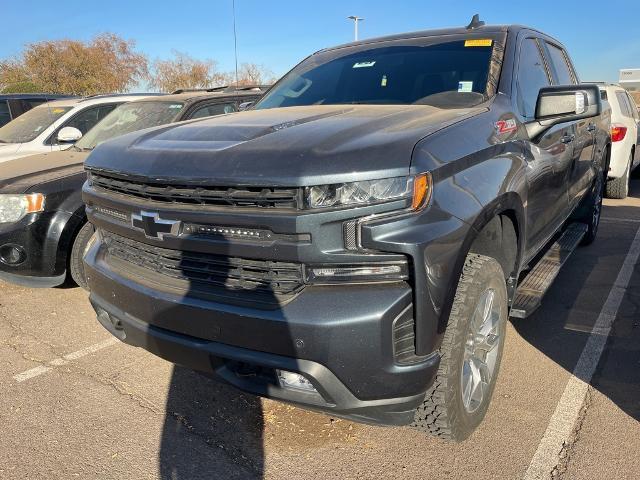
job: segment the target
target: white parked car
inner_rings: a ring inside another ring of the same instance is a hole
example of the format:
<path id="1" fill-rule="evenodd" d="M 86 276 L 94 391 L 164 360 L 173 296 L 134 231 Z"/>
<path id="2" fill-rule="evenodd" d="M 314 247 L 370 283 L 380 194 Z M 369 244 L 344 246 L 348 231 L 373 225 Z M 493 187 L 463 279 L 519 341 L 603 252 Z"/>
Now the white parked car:
<path id="1" fill-rule="evenodd" d="M 133 100 L 137 100 L 149 94 L 104 95 L 82 98 L 58 100 L 42 104 L 28 111 L 0 128 L 0 163 L 35 154 L 63 150 L 69 147 L 78 140 L 111 111 L 119 105 Z"/>
<path id="2" fill-rule="evenodd" d="M 604 84 L 600 86 L 602 99 L 608 101 L 611 106 L 612 115 L 611 120 L 612 125 L 611 129 L 612 149 L 610 166 L 606 188 L 606 194 L 607 198 L 623 199 L 627 197 L 629 190 L 629 179 L 632 170 L 640 164 L 640 150 L 638 146 L 640 142 L 640 115 L 633 99 L 625 89 L 616 84 Z"/>

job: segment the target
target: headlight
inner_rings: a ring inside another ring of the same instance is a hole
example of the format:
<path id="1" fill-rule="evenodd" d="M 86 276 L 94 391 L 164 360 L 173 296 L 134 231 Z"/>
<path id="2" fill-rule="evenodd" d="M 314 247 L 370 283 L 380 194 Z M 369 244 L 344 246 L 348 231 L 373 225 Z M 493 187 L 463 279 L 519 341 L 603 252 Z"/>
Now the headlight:
<path id="1" fill-rule="evenodd" d="M 412 199 L 412 209 L 419 209 L 425 204 L 430 192 L 430 174 L 421 174 L 416 176 L 404 177 L 397 177 L 375 180 L 315 186 L 306 188 L 306 203 L 309 208 L 318 208 L 339 207 L 353 205 L 365 205 L 403 199 Z"/>
<path id="2" fill-rule="evenodd" d="M 32 194 L 19 195 L 5 194 L 0 194 L 0 223 L 4 223 L 17 222 L 28 214 L 43 211 L 45 196 L 36 192 Z"/>

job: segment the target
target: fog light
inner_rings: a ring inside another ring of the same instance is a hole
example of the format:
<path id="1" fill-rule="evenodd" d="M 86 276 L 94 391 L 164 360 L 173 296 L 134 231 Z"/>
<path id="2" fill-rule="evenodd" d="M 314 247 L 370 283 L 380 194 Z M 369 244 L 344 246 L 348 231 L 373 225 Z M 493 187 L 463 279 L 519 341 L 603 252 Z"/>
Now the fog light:
<path id="1" fill-rule="evenodd" d="M 280 370 L 276 370 L 276 374 L 281 387 L 284 388 L 301 391 L 312 392 L 317 393 L 317 391 L 310 381 L 306 379 L 303 375 L 293 372 Z"/>
<path id="2" fill-rule="evenodd" d="M 26 260 L 26 253 L 22 247 L 17 245 L 11 244 L 7 244 L 0 247 L 0 261 L 8 265 L 18 265 L 22 263 Z"/>
<path id="3" fill-rule="evenodd" d="M 408 277 L 408 267 L 406 262 L 394 262 L 392 263 L 349 265 L 327 265 L 311 266 L 307 267 L 307 282 L 313 284 L 328 284 L 352 282 L 362 282 L 393 281 L 406 280 Z"/>

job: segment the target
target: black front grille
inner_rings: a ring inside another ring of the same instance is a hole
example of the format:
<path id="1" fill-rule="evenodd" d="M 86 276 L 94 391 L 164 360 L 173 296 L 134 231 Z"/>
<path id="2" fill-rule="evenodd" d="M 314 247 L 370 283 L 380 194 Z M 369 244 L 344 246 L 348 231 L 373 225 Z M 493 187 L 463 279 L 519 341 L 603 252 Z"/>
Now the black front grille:
<path id="1" fill-rule="evenodd" d="M 297 209 L 301 207 L 302 192 L 300 188 L 262 187 L 228 187 L 218 186 L 168 185 L 150 183 L 121 179 L 91 172 L 89 177 L 91 185 L 96 188 L 148 200 L 166 203 L 194 205 L 293 209 Z"/>
<path id="2" fill-rule="evenodd" d="M 125 266 L 130 265 L 144 269 L 148 272 L 147 276 L 150 280 L 180 287 L 191 293 L 205 293 L 238 299 L 242 297 L 246 300 L 248 295 L 255 301 L 277 304 L 299 292 L 304 286 L 302 265 L 297 263 L 249 259 L 194 252 L 189 252 L 152 246 L 102 230 L 102 237 L 106 246 L 107 261 L 118 260 L 123 261 Z"/>

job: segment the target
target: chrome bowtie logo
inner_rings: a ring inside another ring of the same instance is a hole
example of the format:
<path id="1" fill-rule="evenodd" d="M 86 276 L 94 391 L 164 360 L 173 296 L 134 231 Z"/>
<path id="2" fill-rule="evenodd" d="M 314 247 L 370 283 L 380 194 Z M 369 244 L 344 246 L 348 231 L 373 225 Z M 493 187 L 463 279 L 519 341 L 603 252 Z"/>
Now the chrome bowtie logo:
<path id="1" fill-rule="evenodd" d="M 131 214 L 131 223 L 133 228 L 144 231 L 146 237 L 156 239 L 162 240 L 165 234 L 177 235 L 179 233 L 180 221 L 174 220 L 168 220 L 160 219 L 158 213 L 141 211 L 140 214 Z"/>

